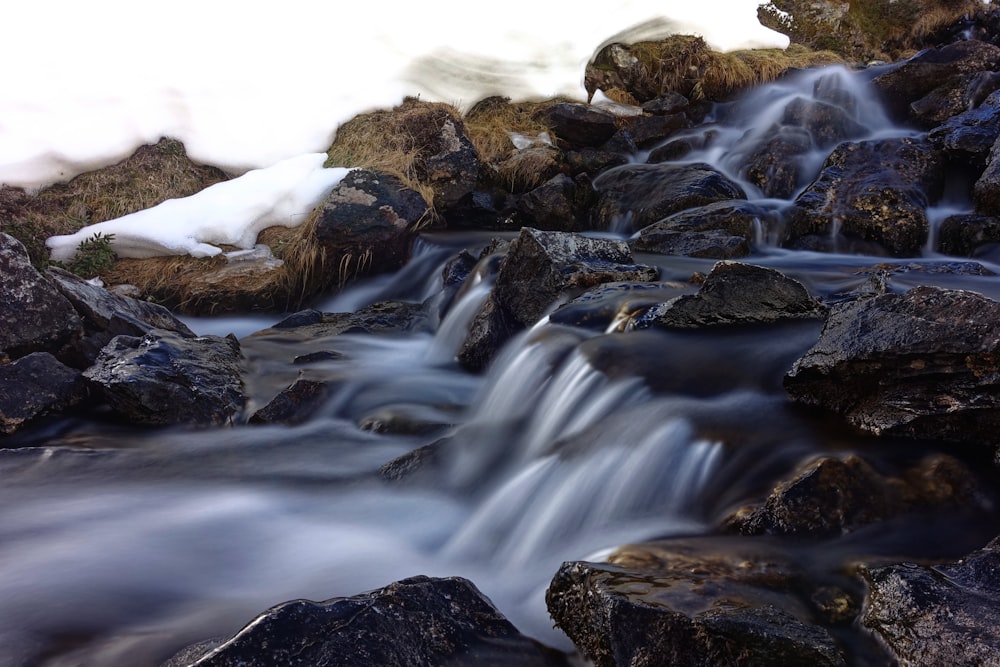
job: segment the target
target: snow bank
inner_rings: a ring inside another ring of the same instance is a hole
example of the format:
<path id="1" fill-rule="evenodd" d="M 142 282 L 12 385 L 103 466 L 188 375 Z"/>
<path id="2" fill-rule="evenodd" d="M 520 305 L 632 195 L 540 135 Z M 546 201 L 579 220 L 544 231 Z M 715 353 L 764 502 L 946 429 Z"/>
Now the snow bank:
<path id="1" fill-rule="evenodd" d="M 301 224 L 312 210 L 350 170 L 343 168 L 323 169 L 326 153 L 312 153 L 284 160 L 268 168 L 250 171 L 238 178 L 213 185 L 190 197 L 168 200 L 154 207 L 86 227 L 71 235 L 50 237 L 46 243 L 54 260 L 71 260 L 81 242 L 97 234 L 114 235 L 112 245 L 119 257 L 136 258 L 189 254 L 195 257 L 210 257 L 222 252 L 216 244 L 232 245 L 245 249 L 253 248 L 259 231 L 271 226 L 293 227 Z"/>

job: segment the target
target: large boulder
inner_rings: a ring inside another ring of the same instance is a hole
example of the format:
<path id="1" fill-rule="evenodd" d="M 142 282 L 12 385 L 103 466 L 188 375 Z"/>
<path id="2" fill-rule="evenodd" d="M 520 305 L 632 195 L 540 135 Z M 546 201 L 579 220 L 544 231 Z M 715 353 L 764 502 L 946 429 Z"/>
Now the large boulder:
<path id="1" fill-rule="evenodd" d="M 746 199 L 746 194 L 739 185 L 708 164 L 701 163 L 688 165 L 663 163 L 652 165 L 627 165 L 602 174 L 594 183 L 598 193 L 592 216 L 594 229 L 607 229 L 614 226 L 631 230 L 639 230 L 674 213 L 724 200 Z"/>
<path id="2" fill-rule="evenodd" d="M 664 303 L 652 307 L 632 319 L 632 326 L 637 329 L 648 328 L 685 329 L 728 324 L 770 323 L 790 319 L 811 319 L 825 317 L 827 308 L 810 295 L 802 284 L 773 269 L 738 262 L 724 261 L 716 264 L 705 279 L 698 293 L 691 295 L 682 295 Z"/>
<path id="3" fill-rule="evenodd" d="M 945 122 L 928 133 L 928 140 L 951 157 L 963 163 L 981 167 L 986 164 L 990 152 L 1000 133 L 1000 91 L 994 91 L 981 104 L 949 118 Z"/>
<path id="4" fill-rule="evenodd" d="M 616 117 L 610 113 L 590 105 L 566 102 L 543 107 L 537 114 L 537 119 L 550 128 L 557 138 L 566 143 L 570 148 L 597 147 L 606 143 L 616 132 L 618 128 Z"/>
<path id="5" fill-rule="evenodd" d="M 835 236 L 847 235 L 878 243 L 894 255 L 916 255 L 927 239 L 929 224 L 926 212 L 927 206 L 939 196 L 944 183 L 944 160 L 940 152 L 924 141 L 907 138 L 893 139 L 842 143 L 830 154 L 816 180 L 797 197 L 789 218 L 789 237 L 794 240 L 807 235 Z"/>
<path id="6" fill-rule="evenodd" d="M 1000 666 L 1000 636 L 997 632 L 1000 620 L 1000 539 L 996 539 L 985 547 L 955 562 L 931 565 L 904 563 L 869 568 L 863 571 L 869 589 L 861 623 L 876 634 L 888 648 L 898 664 L 926 667 L 941 665 Z"/>
<path id="7" fill-rule="evenodd" d="M 629 242 L 633 250 L 652 253 L 721 259 L 732 259 L 750 254 L 752 242 L 765 236 L 769 228 L 776 226 L 777 213 L 763 206 L 741 199 L 720 201 L 675 213 L 643 228 Z"/>
<path id="8" fill-rule="evenodd" d="M 56 350 L 81 331 L 82 322 L 71 304 L 50 281 L 46 280 L 31 264 L 26 250 L 21 243 L 9 235 L 0 233 L 0 360 L 4 356 L 15 358 L 37 351 Z"/>
<path id="9" fill-rule="evenodd" d="M 400 268 L 409 257 L 410 245 L 418 230 L 429 223 L 431 213 L 427 204 L 419 193 L 406 187 L 397 177 L 379 172 L 357 169 L 351 171 L 334 189 L 314 215 L 314 235 L 324 254 L 328 283 L 342 285 L 356 278 L 370 274 L 391 271 Z"/>
<path id="10" fill-rule="evenodd" d="M 471 582 L 457 577 L 437 578 L 418 576 L 397 582 L 378 590 L 351 597 L 335 598 L 321 602 L 295 600 L 278 605 L 260 615 L 229 640 L 197 657 L 189 650 L 167 664 L 171 667 L 268 667 L 293 664 L 329 667 L 357 667 L 363 665 L 472 665 L 556 667 L 567 664 L 562 654 L 545 648 L 519 632 Z"/>
<path id="11" fill-rule="evenodd" d="M 554 621 L 597 667 L 700 665 L 772 665 L 829 666 L 846 664 L 830 633 L 814 621 L 817 615 L 809 599 L 810 587 L 798 569 L 786 559 L 756 543 L 720 545 L 720 549 L 680 541 L 625 547 L 611 556 L 608 563 L 564 562 L 552 581 L 545 597 Z"/>
<path id="12" fill-rule="evenodd" d="M 83 373 L 100 391 L 101 395 L 116 412 L 132 423 L 154 425 L 188 425 L 207 426 L 231 423 L 245 403 L 242 379 L 239 344 L 234 337 L 203 336 L 194 338 L 186 338 L 170 331 L 154 330 L 141 337 L 117 336 L 102 350 L 95 363 Z"/>
<path id="13" fill-rule="evenodd" d="M 975 255 L 977 248 L 981 245 L 1000 242 L 1000 217 L 986 215 L 968 214 L 951 215 L 940 223 L 938 230 L 938 251 L 945 254 L 970 257 Z M 1000 205 L 995 210 L 1000 211 Z"/>
<path id="14" fill-rule="evenodd" d="M 816 344 L 794 364 L 783 382 L 793 401 L 823 407 L 843 414 L 852 425 L 875 434 L 997 444 L 1000 420 L 1000 304 L 977 293 L 921 286 L 900 294 L 891 293 L 835 305 Z"/>

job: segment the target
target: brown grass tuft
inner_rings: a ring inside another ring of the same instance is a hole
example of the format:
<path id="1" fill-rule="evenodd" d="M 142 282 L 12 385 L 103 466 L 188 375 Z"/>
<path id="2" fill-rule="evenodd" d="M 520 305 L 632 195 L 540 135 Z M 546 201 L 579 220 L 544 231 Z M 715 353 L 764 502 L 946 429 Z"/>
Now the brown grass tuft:
<path id="1" fill-rule="evenodd" d="M 533 102 L 524 102 L 512 103 L 508 98 L 492 97 L 483 100 L 472 107 L 466 115 L 465 124 L 467 135 L 472 142 L 482 162 L 492 164 L 501 161 L 510 155 L 514 150 L 509 133 L 513 132 L 531 136 L 548 131 L 548 127 L 536 119 L 537 112 L 543 107 L 561 101 L 555 100 L 541 103 Z"/>

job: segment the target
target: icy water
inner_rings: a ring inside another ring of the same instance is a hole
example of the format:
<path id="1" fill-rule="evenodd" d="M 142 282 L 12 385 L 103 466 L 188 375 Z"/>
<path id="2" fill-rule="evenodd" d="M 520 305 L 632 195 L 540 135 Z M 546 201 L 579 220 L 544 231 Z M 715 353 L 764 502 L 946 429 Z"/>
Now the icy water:
<path id="1" fill-rule="evenodd" d="M 278 332 L 252 336 L 279 318 L 239 318 L 191 321 L 200 333 L 238 333 L 245 353 L 251 414 L 301 374 L 327 381 L 335 388 L 320 414 L 301 426 L 236 426 L 221 429 L 144 431 L 110 425 L 97 416 L 28 434 L 0 455 L 0 665 L 156 665 L 187 644 L 213 636 L 228 636 L 270 605 L 300 597 L 318 600 L 359 593 L 414 574 L 468 576 L 523 631 L 557 648 L 571 648 L 544 611 L 543 590 L 563 560 L 598 559 L 617 545 L 660 537 L 710 534 L 727 512 L 761 495 L 801 460 L 823 453 L 858 451 L 889 473 L 932 449 L 926 444 L 881 442 L 852 433 L 835 420 L 791 407 L 781 387 L 781 376 L 818 336 L 820 322 L 677 333 L 634 331 L 616 321 L 603 330 L 585 330 L 541 322 L 509 344 L 484 375 L 467 374 L 453 359 L 471 317 L 491 287 L 488 270 L 467 285 L 431 334 L 345 335 L 296 343 Z M 711 142 L 689 160 L 710 162 L 741 179 L 735 156 L 775 127 L 783 104 L 819 91 L 850 109 L 863 137 L 913 134 L 888 122 L 858 78 L 836 69 L 763 89 L 739 105 L 717 109 Z M 316 306 L 324 311 L 351 311 L 385 298 L 432 303 L 441 291 L 441 266 L 463 248 L 478 252 L 490 235 L 442 233 L 421 237 L 409 265 L 398 273 L 360 284 Z M 860 288 L 883 257 L 784 251 L 773 246 L 774 223 L 763 219 L 753 256 L 746 261 L 778 268 L 830 300 Z M 948 539 L 926 540 L 914 525 L 828 545 L 826 559 L 876 552 L 951 557 L 982 545 L 996 530 L 956 517 Z M 891 276 L 890 286 L 899 292 L 918 283 L 967 288 L 1000 299 L 997 277 L 957 276 L 925 270 L 943 259 L 928 252 Z M 380 465 L 445 436 L 435 473 L 388 483 L 377 474 Z M 692 272 L 710 270 L 711 261 L 640 254 L 636 260 L 659 266 L 664 284 L 657 301 L 685 292 Z M 385 435 L 362 427 L 398 416 L 448 426 L 420 436 Z M 971 207 L 960 197 L 936 204 L 931 216 Z M 814 176 L 830 146 L 817 146 L 805 169 Z M 304 365 L 299 358 L 319 351 L 339 353 Z M 761 200 L 779 212 L 789 201 Z M 1000 272 L 988 255 L 982 264 Z"/>

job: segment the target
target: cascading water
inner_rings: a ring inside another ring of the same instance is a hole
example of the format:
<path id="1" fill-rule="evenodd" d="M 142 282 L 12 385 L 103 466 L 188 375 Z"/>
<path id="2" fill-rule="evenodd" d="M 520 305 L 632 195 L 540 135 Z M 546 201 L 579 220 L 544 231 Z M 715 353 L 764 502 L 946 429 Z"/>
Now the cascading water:
<path id="1" fill-rule="evenodd" d="M 351 333 L 295 342 L 279 329 L 242 339 L 255 408 L 301 376 L 328 382 L 331 396 L 310 421 L 294 426 L 241 426 L 211 431 L 138 431 L 89 421 L 72 421 L 0 454 L 4 478 L 0 491 L 0 639 L 9 656 L 32 656 L 34 664 L 153 665 L 187 643 L 231 633 L 268 606 L 297 597 L 316 599 L 352 595 L 415 574 L 468 576 L 525 632 L 564 649 L 570 645 L 550 624 L 542 596 L 550 577 L 563 560 L 593 558 L 622 543 L 709 530 L 724 512 L 764 491 L 806 455 L 854 449 L 856 436 L 835 432 L 788 408 L 781 390 L 781 374 L 816 339 L 817 323 L 699 334 L 579 330 L 543 321 L 508 344 L 483 376 L 463 372 L 453 358 L 471 318 L 493 284 L 488 262 L 458 294 L 441 298 L 443 262 L 467 246 L 477 252 L 486 238 L 426 235 L 406 269 L 347 290 L 317 308 L 326 311 L 352 311 L 384 298 L 450 306 L 433 332 L 385 335 Z M 687 161 L 709 162 L 743 183 L 757 199 L 781 207 L 790 199 L 762 198 L 740 167 L 763 138 L 810 130 L 792 123 L 789 107 L 820 102 L 840 109 L 853 139 L 909 133 L 891 125 L 858 79 L 835 67 L 763 87 L 745 100 L 716 111 L 714 125 L 699 133 Z M 815 294 L 835 295 L 868 279 L 855 271 L 872 260 L 861 258 L 759 248 L 759 259 L 805 281 Z M 380 466 L 423 445 L 437 448 L 436 462 L 391 485 L 378 475 Z M 374 433 L 363 430 L 389 412 L 442 426 L 429 435 Z M 664 280 L 709 270 L 712 262 L 687 258 L 642 257 L 659 265 Z M 814 176 L 829 146 L 811 134 L 809 149 L 800 154 L 802 179 Z M 611 374 L 594 359 L 634 360 Z M 306 365 L 296 361 L 317 350 L 330 354 Z M 988 294 L 977 276 L 958 278 Z M 770 237 L 764 223 L 758 241 Z"/>

